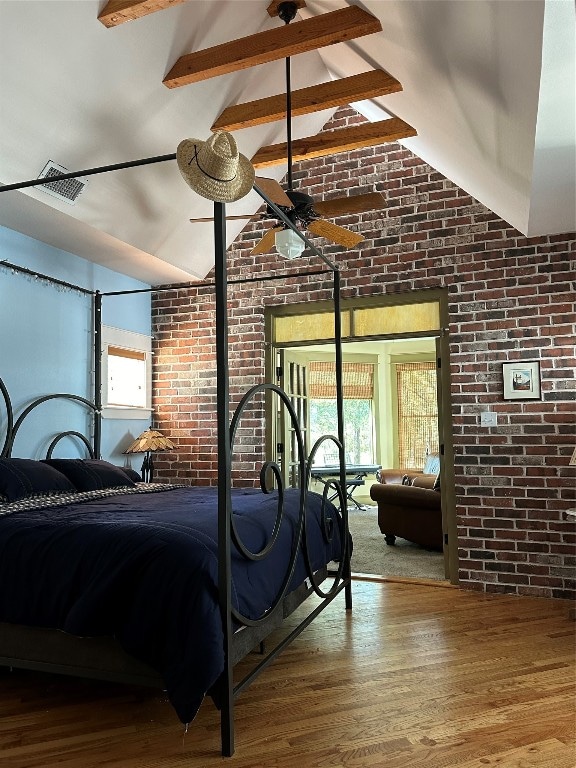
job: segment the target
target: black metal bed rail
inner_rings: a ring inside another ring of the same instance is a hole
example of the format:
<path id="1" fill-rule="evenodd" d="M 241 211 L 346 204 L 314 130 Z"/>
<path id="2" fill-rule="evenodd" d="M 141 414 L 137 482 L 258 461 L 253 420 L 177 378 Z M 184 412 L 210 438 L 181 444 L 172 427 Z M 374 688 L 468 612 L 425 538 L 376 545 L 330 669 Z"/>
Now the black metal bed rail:
<path id="1" fill-rule="evenodd" d="M 268 667 L 313 621 L 341 592 L 347 588 L 348 583 L 345 579 L 338 586 L 328 597 L 313 610 L 284 638 L 277 643 L 251 671 L 234 686 L 233 691 L 234 696 L 238 695 L 250 685 L 262 671 Z"/>

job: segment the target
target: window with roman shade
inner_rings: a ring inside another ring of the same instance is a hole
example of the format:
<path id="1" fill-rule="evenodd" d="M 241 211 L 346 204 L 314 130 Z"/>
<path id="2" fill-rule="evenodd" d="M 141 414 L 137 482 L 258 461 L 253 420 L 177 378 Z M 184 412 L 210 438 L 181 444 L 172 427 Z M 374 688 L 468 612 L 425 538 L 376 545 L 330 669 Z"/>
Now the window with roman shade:
<path id="1" fill-rule="evenodd" d="M 347 464 L 372 464 L 374 455 L 374 364 L 362 362 L 342 362 L 342 379 L 344 422 L 344 433 L 346 460 Z M 308 389 L 310 408 L 310 429 L 312 441 L 326 433 L 337 434 L 336 377 L 335 361 L 311 361 L 308 366 Z M 316 463 L 330 465 L 337 463 L 338 457 L 333 444 L 326 445 L 327 454 L 318 457 Z"/>
<path id="2" fill-rule="evenodd" d="M 342 362 L 342 386 L 344 399 L 372 399 L 374 391 L 374 367 L 373 363 L 348 362 Z M 312 361 L 309 365 L 309 396 L 315 399 L 336 399 L 336 370 L 335 363 L 330 361 Z"/>
<path id="3" fill-rule="evenodd" d="M 432 361 L 395 363 L 397 394 L 397 412 L 399 467 L 422 470 L 427 453 L 437 453 L 439 449 L 438 435 L 437 385 L 436 364 Z"/>

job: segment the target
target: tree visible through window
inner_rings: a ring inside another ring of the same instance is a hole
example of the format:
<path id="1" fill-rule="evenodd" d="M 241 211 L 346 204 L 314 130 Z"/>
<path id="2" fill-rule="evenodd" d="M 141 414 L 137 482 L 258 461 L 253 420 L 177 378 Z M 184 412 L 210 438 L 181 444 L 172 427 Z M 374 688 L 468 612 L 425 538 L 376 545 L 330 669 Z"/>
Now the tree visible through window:
<path id="1" fill-rule="evenodd" d="M 346 460 L 347 464 L 372 464 L 374 460 L 374 427 L 373 406 L 374 384 L 374 366 L 370 363 L 344 362 L 342 366 L 343 395 L 344 433 Z M 310 434 L 312 445 L 321 435 L 337 433 L 336 379 L 334 362 L 312 361 L 309 365 L 309 386 Z M 338 456 L 333 443 L 326 443 L 326 451 L 317 455 L 316 463 L 328 465 L 338 463 Z"/>
<path id="2" fill-rule="evenodd" d="M 396 364 L 398 436 L 399 467 L 410 469 L 422 469 L 427 453 L 437 453 L 439 449 L 438 432 L 437 391 L 436 366 L 433 361 Z"/>

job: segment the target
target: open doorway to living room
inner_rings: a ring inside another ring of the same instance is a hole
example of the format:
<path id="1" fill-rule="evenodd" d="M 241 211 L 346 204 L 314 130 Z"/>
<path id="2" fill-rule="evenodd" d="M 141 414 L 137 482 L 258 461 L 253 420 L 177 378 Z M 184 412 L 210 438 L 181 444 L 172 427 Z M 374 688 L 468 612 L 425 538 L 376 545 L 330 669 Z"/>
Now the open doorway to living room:
<path id="1" fill-rule="evenodd" d="M 454 580 L 448 533 L 450 526 L 448 506 L 441 498 L 449 494 L 451 472 L 444 473 L 440 484 L 445 429 L 442 373 L 440 369 L 441 328 L 409 330 L 404 333 L 395 333 L 376 338 L 371 334 L 360 338 L 342 337 L 344 433 L 349 520 L 354 543 L 352 572 L 393 578 Z M 300 317 L 290 316 L 289 328 L 292 336 L 299 336 L 298 327 L 305 328 L 304 335 L 309 338 L 282 339 L 282 330 L 271 347 L 277 381 L 290 396 L 300 421 L 308 451 L 320 435 L 336 432 L 335 348 L 327 328 L 323 328 L 316 314 Z M 312 468 L 312 488 L 319 490 L 330 477 L 338 475 L 338 458 L 331 443 L 325 443 L 316 455 Z M 274 457 L 286 470 L 285 481 L 290 484 L 290 445 L 295 441 L 280 417 L 269 445 L 278 451 Z"/>
<path id="2" fill-rule="evenodd" d="M 347 491 L 350 528 L 354 543 L 352 566 L 354 572 L 389 577 L 429 579 L 445 579 L 440 496 L 432 487 L 439 471 L 438 409 L 435 353 L 436 343 L 433 337 L 403 340 L 348 342 L 343 345 L 344 420 L 347 471 L 351 471 Z M 334 354 L 324 345 L 310 345 L 282 355 L 284 366 L 294 375 L 295 360 L 301 374 L 306 371 L 307 427 L 311 446 L 321 435 L 334 432 L 336 417 Z M 321 491 L 323 482 L 337 474 L 338 455 L 331 446 L 319 454 L 312 472 L 312 489 Z M 380 530 L 378 504 L 369 494 L 374 485 L 382 492 L 380 517 L 392 513 L 407 517 L 415 515 L 414 531 L 400 527 L 397 534 Z M 401 486 L 409 481 L 422 483 L 411 487 Z M 426 521 L 418 504 L 425 504 Z"/>

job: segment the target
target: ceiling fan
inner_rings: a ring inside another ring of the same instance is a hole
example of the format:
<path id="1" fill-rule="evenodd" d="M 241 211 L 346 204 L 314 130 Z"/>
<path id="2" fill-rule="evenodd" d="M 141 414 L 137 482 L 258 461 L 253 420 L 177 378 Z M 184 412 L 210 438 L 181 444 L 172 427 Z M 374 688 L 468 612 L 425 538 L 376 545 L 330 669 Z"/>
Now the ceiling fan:
<path id="1" fill-rule="evenodd" d="M 314 235 L 323 237 L 346 248 L 353 248 L 364 239 L 362 235 L 335 224 L 327 219 L 341 216 L 366 212 L 381 208 L 384 203 L 383 195 L 378 192 L 335 198 L 319 202 L 306 193 L 293 188 L 292 154 L 291 75 L 290 57 L 286 57 L 286 111 L 287 159 L 288 167 L 286 192 L 276 180 L 256 176 L 255 183 L 297 228 L 306 230 Z M 292 258 L 301 254 L 306 244 L 278 217 L 269 205 L 266 210 L 260 214 L 240 215 L 231 215 L 229 219 L 249 219 L 278 220 L 278 225 L 270 228 L 252 250 L 252 254 L 268 253 L 276 244 L 277 249 L 287 257 Z M 298 2 L 288 1 L 278 3 L 278 16 L 288 25 L 294 18 L 298 8 Z M 194 218 L 190 222 L 201 222 L 213 220 L 209 218 Z"/>

